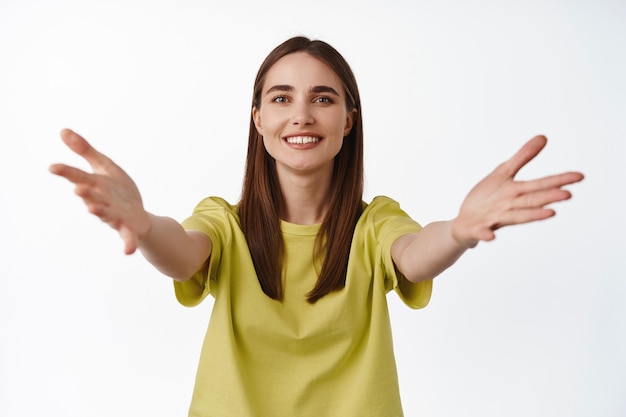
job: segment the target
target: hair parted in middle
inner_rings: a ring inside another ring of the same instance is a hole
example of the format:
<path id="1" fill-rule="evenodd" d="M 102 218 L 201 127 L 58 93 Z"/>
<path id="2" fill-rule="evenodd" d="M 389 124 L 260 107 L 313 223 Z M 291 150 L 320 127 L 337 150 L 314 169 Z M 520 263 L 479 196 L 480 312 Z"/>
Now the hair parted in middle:
<path id="1" fill-rule="evenodd" d="M 307 300 L 312 304 L 330 292 L 342 289 L 345 285 L 348 260 L 354 229 L 363 209 L 362 199 L 363 189 L 363 135 L 360 97 L 355 77 L 347 62 L 339 52 L 327 43 L 298 36 L 289 39 L 275 48 L 266 58 L 258 70 L 254 85 L 252 107 L 260 108 L 262 91 L 266 75 L 270 68 L 284 56 L 298 52 L 304 52 L 318 59 L 328 66 L 342 81 L 345 92 L 347 110 L 355 112 L 352 129 L 344 139 L 342 147 L 335 158 L 331 183 L 329 207 L 316 238 L 314 261 L 322 261 L 316 285 L 307 295 Z M 251 114 L 247 156 L 242 193 L 238 208 L 242 229 L 245 235 L 260 285 L 265 294 L 276 300 L 282 300 L 284 293 L 282 279 L 284 255 L 284 249 L 280 226 L 280 216 L 285 207 L 274 160 L 265 149 L 262 136 L 258 133 Z"/>

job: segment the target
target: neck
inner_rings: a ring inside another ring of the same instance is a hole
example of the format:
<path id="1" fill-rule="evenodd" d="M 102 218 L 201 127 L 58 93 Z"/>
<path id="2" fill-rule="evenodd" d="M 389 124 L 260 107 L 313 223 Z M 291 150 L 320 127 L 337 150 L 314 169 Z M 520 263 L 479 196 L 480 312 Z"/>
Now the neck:
<path id="1" fill-rule="evenodd" d="M 280 214 L 281 218 L 286 221 L 292 223 L 305 225 L 318 224 L 322 222 L 328 210 L 330 186 L 332 175 L 332 170 L 327 170 L 323 173 L 307 174 L 279 173 L 279 179 L 285 205 L 284 212 Z"/>

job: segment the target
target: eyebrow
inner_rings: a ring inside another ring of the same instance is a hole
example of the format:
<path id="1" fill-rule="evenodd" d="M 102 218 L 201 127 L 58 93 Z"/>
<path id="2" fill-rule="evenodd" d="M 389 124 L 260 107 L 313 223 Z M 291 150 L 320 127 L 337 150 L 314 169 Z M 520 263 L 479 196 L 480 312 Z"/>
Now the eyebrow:
<path id="1" fill-rule="evenodd" d="M 334 95 L 339 96 L 339 93 L 333 88 L 329 86 L 319 85 L 321 86 L 315 86 L 311 87 L 310 92 L 313 93 L 329 93 Z M 268 94 L 277 91 L 281 91 L 288 92 L 296 90 L 293 86 L 288 85 L 275 85 L 267 90 L 265 94 Z"/>

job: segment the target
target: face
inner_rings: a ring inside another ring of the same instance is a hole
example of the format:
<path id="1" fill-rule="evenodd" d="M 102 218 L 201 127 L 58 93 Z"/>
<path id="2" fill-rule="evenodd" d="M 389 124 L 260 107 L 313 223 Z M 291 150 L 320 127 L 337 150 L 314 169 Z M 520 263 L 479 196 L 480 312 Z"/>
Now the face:
<path id="1" fill-rule="evenodd" d="M 260 106 L 253 109 L 253 117 L 257 130 L 263 138 L 265 149 L 275 159 L 279 178 L 286 173 L 303 174 L 315 173 L 328 174 L 332 172 L 334 158 L 342 147 L 344 138 L 352 127 L 355 111 L 348 111 L 342 82 L 334 72 L 323 62 L 303 51 L 285 56 L 278 61 L 268 70 L 261 93 Z"/>

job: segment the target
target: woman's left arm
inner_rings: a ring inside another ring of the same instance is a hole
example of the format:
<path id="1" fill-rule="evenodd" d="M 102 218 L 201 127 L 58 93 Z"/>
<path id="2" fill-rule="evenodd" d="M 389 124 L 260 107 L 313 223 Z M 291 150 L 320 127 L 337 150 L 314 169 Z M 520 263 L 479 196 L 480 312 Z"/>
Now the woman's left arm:
<path id="1" fill-rule="evenodd" d="M 467 249 L 475 247 L 480 241 L 489 241 L 495 239 L 495 231 L 501 227 L 547 219 L 555 215 L 555 211 L 547 206 L 553 203 L 569 199 L 572 194 L 564 186 L 581 181 L 584 177 L 580 172 L 569 172 L 528 181 L 515 181 L 514 176 L 545 147 L 547 140 L 544 136 L 536 136 L 524 145 L 512 158 L 501 164 L 473 188 L 465 199 L 457 217 L 449 221 L 434 222 L 426 226 L 420 233 L 405 235 L 396 240 L 392 247 L 392 257 L 399 271 L 410 281 L 416 282 L 434 278 L 454 263 Z"/>

